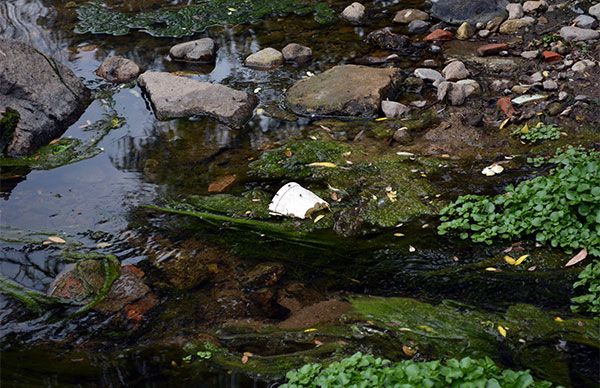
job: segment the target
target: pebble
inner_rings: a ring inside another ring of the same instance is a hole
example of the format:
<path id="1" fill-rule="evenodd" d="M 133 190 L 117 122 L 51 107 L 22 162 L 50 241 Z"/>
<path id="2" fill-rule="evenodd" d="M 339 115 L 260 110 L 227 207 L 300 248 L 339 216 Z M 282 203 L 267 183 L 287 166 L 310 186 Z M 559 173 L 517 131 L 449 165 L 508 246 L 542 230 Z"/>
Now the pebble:
<path id="1" fill-rule="evenodd" d="M 538 83 L 543 81 L 544 77 L 541 72 L 536 72 L 529 77 L 529 81 L 532 83 Z"/>
<path id="2" fill-rule="evenodd" d="M 579 15 L 573 20 L 573 24 L 577 27 L 578 27 L 586 29 L 593 29 L 597 27 L 598 26 L 598 22 L 594 17 L 587 15 Z"/>
<path id="3" fill-rule="evenodd" d="M 435 84 L 433 85 L 436 86 L 441 82 L 445 80 L 441 73 L 435 70 L 427 68 L 418 68 L 414 70 L 414 75 L 419 78 L 423 80 L 431 81 Z"/>
<path id="4" fill-rule="evenodd" d="M 560 29 L 560 36 L 564 39 L 568 41 L 580 41 L 595 40 L 600 38 L 600 32 L 590 29 L 586 29 L 577 27 L 569 26 L 565 26 Z"/>
<path id="5" fill-rule="evenodd" d="M 543 86 L 544 90 L 557 90 L 558 88 L 559 87 L 557 82 L 553 80 L 547 80 L 543 82 Z"/>
<path id="6" fill-rule="evenodd" d="M 203 38 L 197 40 L 181 43 L 170 48 L 169 55 L 173 60 L 203 63 L 213 63 L 215 60 L 216 45 L 213 39 L 209 38 Z"/>
<path id="7" fill-rule="evenodd" d="M 465 22 L 461 24 L 461 26 L 457 29 L 456 34 L 456 38 L 460 40 L 466 40 L 472 37 L 475 33 L 476 32 L 474 27 L 468 22 Z"/>
<path id="8" fill-rule="evenodd" d="M 452 32 L 440 29 L 436 29 L 424 38 L 425 41 L 448 41 L 453 39 L 453 35 Z"/>
<path id="9" fill-rule="evenodd" d="M 278 66 L 282 65 L 284 63 L 284 59 L 283 54 L 279 51 L 273 48 L 268 47 L 252 54 L 246 58 L 245 62 L 246 66 L 264 70 L 271 69 Z"/>
<path id="10" fill-rule="evenodd" d="M 430 51 L 435 54 L 436 53 L 442 52 L 440 51 L 442 50 L 440 46 L 436 45 L 431 45 L 430 47 Z"/>
<path id="11" fill-rule="evenodd" d="M 429 15 L 425 12 L 417 9 L 405 9 L 397 12 L 392 22 L 407 24 L 413 21 L 418 20 L 425 21 L 429 19 Z"/>
<path id="12" fill-rule="evenodd" d="M 518 19 L 522 18 L 524 15 L 523 6 L 519 3 L 511 3 L 506 6 L 506 10 L 507 10 L 509 14 L 508 18 L 509 20 Z"/>
<path id="13" fill-rule="evenodd" d="M 525 51 L 521 53 L 521 57 L 525 58 L 526 59 L 534 59 L 538 57 L 539 53 L 539 51 L 537 50 L 532 50 L 530 51 Z"/>
<path id="14" fill-rule="evenodd" d="M 407 29 L 410 34 L 419 34 L 427 32 L 430 26 L 430 23 L 422 20 L 412 20 L 408 25 Z"/>
<path id="15" fill-rule="evenodd" d="M 282 54 L 285 60 L 290 62 L 303 63 L 307 62 L 311 60 L 313 55 L 312 50 L 308 47 L 295 43 L 291 43 L 287 45 L 282 49 Z"/>
<path id="16" fill-rule="evenodd" d="M 492 32 L 486 29 L 483 29 L 478 32 L 478 35 L 482 38 L 487 38 L 491 33 Z"/>
<path id="17" fill-rule="evenodd" d="M 427 101 L 423 100 L 419 100 L 411 102 L 411 105 L 416 107 L 418 108 L 422 108 L 426 106 L 427 105 Z"/>
<path id="18" fill-rule="evenodd" d="M 352 23 L 360 23 L 360 22 L 364 16 L 365 12 L 365 7 L 361 3 L 355 2 L 343 9 L 341 16 L 344 19 Z"/>
<path id="19" fill-rule="evenodd" d="M 381 108 L 386 117 L 391 118 L 399 118 L 405 115 L 410 111 L 409 107 L 401 103 L 392 101 L 384 100 L 381 104 Z"/>
<path id="20" fill-rule="evenodd" d="M 545 62 L 550 63 L 558 61 L 562 59 L 562 57 L 560 54 L 553 51 L 543 51 L 543 53 L 542 54 Z"/>
<path id="21" fill-rule="evenodd" d="M 481 46 L 477 49 L 477 51 L 480 56 L 484 56 L 493 55 L 499 53 L 500 51 L 507 50 L 509 46 L 505 43 L 494 43 L 492 44 L 488 44 Z"/>
<path id="22" fill-rule="evenodd" d="M 545 0 L 533 1 L 530 0 L 523 3 L 523 11 L 526 13 L 533 13 L 546 10 L 548 8 L 548 4 Z"/>
<path id="23" fill-rule="evenodd" d="M 442 71 L 444 78 L 449 81 L 453 81 L 465 79 L 469 77 L 470 73 L 465 66 L 463 62 L 459 61 L 453 61 L 446 66 Z"/>
<path id="24" fill-rule="evenodd" d="M 599 20 L 600 20 L 600 3 L 595 5 L 594 5 L 589 8 L 588 13 L 592 16 Z"/>
<path id="25" fill-rule="evenodd" d="M 532 18 L 528 17 L 524 17 L 519 19 L 507 20 L 503 22 L 498 31 L 503 34 L 512 34 L 518 32 L 521 28 L 526 27 L 531 25 L 536 21 Z"/>
<path id="26" fill-rule="evenodd" d="M 595 66 L 595 62 L 591 60 L 581 60 L 583 61 L 579 61 L 572 66 L 571 70 L 575 71 L 576 72 L 583 72 L 587 70 L 587 69 Z"/>
<path id="27" fill-rule="evenodd" d="M 558 96 L 559 101 L 563 101 L 567 99 L 568 97 L 568 93 L 563 91 L 561 91 Z"/>

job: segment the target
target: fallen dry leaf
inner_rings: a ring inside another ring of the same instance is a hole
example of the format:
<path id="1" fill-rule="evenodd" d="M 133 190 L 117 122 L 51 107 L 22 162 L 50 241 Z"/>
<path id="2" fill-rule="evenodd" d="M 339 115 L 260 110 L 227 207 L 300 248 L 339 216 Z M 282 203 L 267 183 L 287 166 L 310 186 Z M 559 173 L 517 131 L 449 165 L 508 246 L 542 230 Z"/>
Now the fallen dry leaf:
<path id="1" fill-rule="evenodd" d="M 587 249 L 584 248 L 576 255 L 568 261 L 565 265 L 565 267 L 573 266 L 574 265 L 580 262 L 586 258 L 587 256 Z"/>
<path id="2" fill-rule="evenodd" d="M 411 357 L 415 355 L 416 354 L 416 350 L 406 345 L 404 345 L 402 346 L 402 350 L 407 356 Z"/>
<path id="3" fill-rule="evenodd" d="M 242 364 L 246 364 L 249 360 L 249 357 L 245 355 L 241 358 L 241 360 Z"/>
<path id="4" fill-rule="evenodd" d="M 217 178 L 217 180 L 211 183 L 208 188 L 208 192 L 211 193 L 221 193 L 229 188 L 236 180 L 236 175 L 228 175 Z"/>
<path id="5" fill-rule="evenodd" d="M 314 219 L 313 223 L 317 223 L 319 221 L 326 216 L 322 214 L 320 215 L 319 215 Z"/>

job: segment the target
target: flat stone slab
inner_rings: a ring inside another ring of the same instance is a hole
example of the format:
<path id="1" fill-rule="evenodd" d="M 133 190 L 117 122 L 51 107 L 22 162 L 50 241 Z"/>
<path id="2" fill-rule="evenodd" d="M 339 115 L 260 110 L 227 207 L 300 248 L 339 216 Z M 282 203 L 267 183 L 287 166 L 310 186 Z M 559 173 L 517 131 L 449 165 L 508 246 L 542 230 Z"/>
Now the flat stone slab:
<path id="1" fill-rule="evenodd" d="M 249 120 L 258 102 L 256 96 L 222 85 L 199 81 L 165 72 L 148 72 L 142 74 L 138 79 L 139 84 L 147 93 L 153 105 L 157 118 L 161 120 L 172 118 L 188 117 L 197 115 L 211 117 L 227 125 L 234 127 L 240 127 Z"/>
<path id="2" fill-rule="evenodd" d="M 393 99 L 398 90 L 401 79 L 400 70 L 395 68 L 376 68 L 354 65 L 340 65 L 332 68 L 319 75 L 300 80 L 289 89 L 286 97 L 288 106 L 294 113 L 302 115 L 335 116 L 376 117 L 380 109 L 381 101 L 387 98 Z"/>
<path id="3" fill-rule="evenodd" d="M 506 0 L 432 0 L 432 5 L 431 12 L 434 17 L 451 24 L 459 25 L 467 21 L 474 25 L 480 22 L 486 23 L 499 15 L 503 17 L 507 15 L 505 8 L 510 3 Z"/>

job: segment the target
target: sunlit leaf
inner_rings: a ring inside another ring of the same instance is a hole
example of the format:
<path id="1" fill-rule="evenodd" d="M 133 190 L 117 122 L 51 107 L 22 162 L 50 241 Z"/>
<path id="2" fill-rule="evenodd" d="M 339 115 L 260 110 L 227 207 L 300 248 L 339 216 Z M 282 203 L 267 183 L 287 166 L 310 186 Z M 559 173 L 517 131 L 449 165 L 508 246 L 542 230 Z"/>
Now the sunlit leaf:
<path id="1" fill-rule="evenodd" d="M 572 266 L 580 262 L 586 258 L 588 253 L 587 251 L 588 250 L 584 248 L 576 255 L 565 264 L 565 268 L 566 267 Z"/>

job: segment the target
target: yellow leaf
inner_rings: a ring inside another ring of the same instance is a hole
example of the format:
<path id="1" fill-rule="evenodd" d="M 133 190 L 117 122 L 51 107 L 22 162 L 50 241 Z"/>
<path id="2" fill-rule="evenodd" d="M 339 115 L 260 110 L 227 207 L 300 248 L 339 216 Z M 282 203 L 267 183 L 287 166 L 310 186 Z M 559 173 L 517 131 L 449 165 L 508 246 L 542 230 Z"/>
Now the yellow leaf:
<path id="1" fill-rule="evenodd" d="M 402 233 L 394 233 L 394 236 L 397 237 L 401 237 L 406 236 Z"/>
<path id="2" fill-rule="evenodd" d="M 322 214 L 320 215 L 319 215 L 314 219 L 313 223 L 317 223 L 319 221 L 326 216 Z"/>
<path id="3" fill-rule="evenodd" d="M 375 119 L 375 121 L 384 121 L 388 119 L 387 117 L 383 117 Z"/>
<path id="4" fill-rule="evenodd" d="M 503 326 L 499 325 L 498 325 L 497 329 L 498 331 L 502 337 L 506 337 L 507 333 L 506 329 Z"/>
<path id="5" fill-rule="evenodd" d="M 506 255 L 508 256 L 504 256 L 504 260 L 510 265 L 516 265 L 516 260 L 510 256 Z"/>
<path id="6" fill-rule="evenodd" d="M 317 329 L 315 328 L 309 328 L 304 330 L 305 333 L 317 331 Z"/>
<path id="7" fill-rule="evenodd" d="M 558 316 L 554 318 L 554 321 L 557 322 L 564 322 L 564 320 L 560 317 Z"/>
<path id="8" fill-rule="evenodd" d="M 521 133 L 525 134 L 529 132 L 529 128 L 527 123 L 522 127 L 521 132 Z"/>
<path id="9" fill-rule="evenodd" d="M 315 163 L 311 163 L 307 166 L 314 167 L 319 167 L 336 168 L 337 166 L 337 165 L 331 162 L 313 162 Z"/>
<path id="10" fill-rule="evenodd" d="M 514 265 L 518 265 L 522 264 L 525 260 L 526 259 L 530 256 L 528 255 L 523 255 L 519 257 L 516 261 Z"/>
<path id="11" fill-rule="evenodd" d="M 416 327 L 427 332 L 432 332 L 435 330 L 429 326 L 425 325 L 420 325 Z"/>
<path id="12" fill-rule="evenodd" d="M 488 267 L 484 269 L 487 271 L 494 272 L 498 272 L 500 271 L 496 268 L 492 267 Z"/>
<path id="13" fill-rule="evenodd" d="M 506 124 L 510 121 L 510 118 L 506 118 L 500 125 L 499 128 L 500 130 L 504 128 Z"/>
<path id="14" fill-rule="evenodd" d="M 403 350 L 404 354 L 410 357 L 414 356 L 416 354 L 416 350 L 406 345 L 403 345 L 402 348 L 402 352 Z"/>

